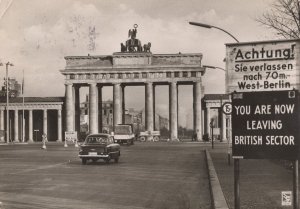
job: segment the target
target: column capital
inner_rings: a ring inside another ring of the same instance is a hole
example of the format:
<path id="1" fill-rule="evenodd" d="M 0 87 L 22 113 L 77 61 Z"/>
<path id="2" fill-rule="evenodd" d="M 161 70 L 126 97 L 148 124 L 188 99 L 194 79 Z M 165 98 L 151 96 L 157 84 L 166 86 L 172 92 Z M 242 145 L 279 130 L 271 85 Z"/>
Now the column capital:
<path id="1" fill-rule="evenodd" d="M 63 85 L 68 86 L 73 86 L 73 83 L 67 83 L 67 82 Z"/>
<path id="2" fill-rule="evenodd" d="M 147 82 L 149 81 L 145 82 L 145 84 L 149 84 L 153 85 L 153 82 L 151 81 Z"/>
<path id="3" fill-rule="evenodd" d="M 89 86 L 96 86 L 97 83 L 93 82 L 88 83 Z"/>
<path id="4" fill-rule="evenodd" d="M 81 86 L 79 85 L 73 85 L 73 88 L 77 90 L 81 88 Z"/>

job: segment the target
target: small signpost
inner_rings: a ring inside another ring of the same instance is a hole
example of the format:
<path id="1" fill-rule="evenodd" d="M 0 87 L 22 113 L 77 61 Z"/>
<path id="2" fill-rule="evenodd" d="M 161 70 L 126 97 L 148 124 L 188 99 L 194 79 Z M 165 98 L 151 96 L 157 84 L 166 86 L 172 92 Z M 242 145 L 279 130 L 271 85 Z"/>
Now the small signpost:
<path id="1" fill-rule="evenodd" d="M 230 115 L 232 111 L 232 104 L 229 102 L 225 102 L 222 106 L 222 112 L 227 115 Z"/>
<path id="2" fill-rule="evenodd" d="M 300 113 L 299 106 L 299 94 L 300 84 L 299 79 L 300 73 L 298 65 L 300 58 L 300 39 L 295 40 L 277 40 L 257 42 L 239 43 L 226 44 L 226 90 L 228 94 L 232 94 L 232 149 L 234 161 L 234 181 L 235 209 L 240 209 L 239 176 L 239 159 L 280 159 L 291 160 L 294 162 L 293 169 L 293 199 L 289 193 L 282 193 L 282 204 L 289 204 L 292 199 L 294 209 L 298 209 L 298 169 L 299 147 L 299 117 Z M 229 105 L 221 107 L 224 113 L 229 113 Z"/>
<path id="3" fill-rule="evenodd" d="M 75 143 L 75 147 L 76 147 L 78 146 L 77 141 L 78 140 L 77 137 L 77 132 L 75 131 L 66 131 L 65 134 L 65 140 L 64 147 L 68 147 L 67 142 L 71 142 Z"/>
<path id="4" fill-rule="evenodd" d="M 292 192 L 290 191 L 282 191 L 281 196 L 281 205 L 284 206 L 291 206 L 292 204 Z"/>
<path id="5" fill-rule="evenodd" d="M 37 137 L 39 130 L 38 129 L 34 129 L 35 135 L 35 140 L 37 143 Z"/>

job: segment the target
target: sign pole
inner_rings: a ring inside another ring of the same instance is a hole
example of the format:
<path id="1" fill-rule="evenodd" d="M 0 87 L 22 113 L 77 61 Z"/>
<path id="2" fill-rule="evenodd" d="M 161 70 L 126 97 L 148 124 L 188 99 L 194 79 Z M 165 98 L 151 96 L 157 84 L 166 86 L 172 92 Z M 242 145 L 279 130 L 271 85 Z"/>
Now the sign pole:
<path id="1" fill-rule="evenodd" d="M 240 159 L 234 159 L 234 191 L 235 207 L 233 208 L 238 209 L 240 209 L 240 193 L 239 186 L 240 178 L 239 180 L 240 175 L 239 160 Z"/>
<path id="2" fill-rule="evenodd" d="M 212 142 L 212 149 L 214 149 L 214 135 L 213 131 L 214 125 L 214 121 L 212 118 L 210 124 L 211 130 L 212 140 L 211 138 Z"/>
<path id="3" fill-rule="evenodd" d="M 298 189 L 299 191 L 298 184 L 298 160 L 296 160 L 294 161 L 293 172 L 293 207 L 294 209 L 298 209 L 299 204 L 298 197 Z"/>

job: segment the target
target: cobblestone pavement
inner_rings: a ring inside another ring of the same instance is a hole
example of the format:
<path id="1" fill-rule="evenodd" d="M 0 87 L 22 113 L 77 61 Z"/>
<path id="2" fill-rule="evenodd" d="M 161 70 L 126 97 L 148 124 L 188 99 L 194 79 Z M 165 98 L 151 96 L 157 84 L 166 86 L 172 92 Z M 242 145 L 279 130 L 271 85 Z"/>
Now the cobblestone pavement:
<path id="1" fill-rule="evenodd" d="M 293 207 L 291 206 L 281 206 L 281 191 L 292 191 L 293 185 L 292 170 L 285 167 L 282 163 L 277 160 L 244 160 L 246 159 L 240 161 L 240 207 L 243 209 L 276 209 L 283 208 L 288 209 Z M 230 208 L 234 208 L 234 193 L 233 160 L 231 160 L 231 166 L 228 165 L 227 150 L 227 144 L 223 144 L 216 144 L 214 149 L 207 145 L 208 150 L 209 150 L 224 194 L 227 202 Z"/>

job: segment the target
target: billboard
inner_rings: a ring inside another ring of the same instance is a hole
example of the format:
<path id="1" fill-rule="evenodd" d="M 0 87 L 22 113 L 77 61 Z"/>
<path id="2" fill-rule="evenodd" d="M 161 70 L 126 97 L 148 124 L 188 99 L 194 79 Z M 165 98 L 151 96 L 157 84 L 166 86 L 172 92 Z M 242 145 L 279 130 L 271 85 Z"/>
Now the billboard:
<path id="1" fill-rule="evenodd" d="M 264 91 L 277 91 L 297 89 L 299 90 L 300 73 L 296 70 L 296 66 L 299 66 L 300 44 L 300 40 L 296 39 L 297 40 L 284 40 L 244 43 L 226 44 L 226 73 L 227 71 L 226 79 L 227 93 L 231 93 L 235 91 L 240 92 L 251 92 L 255 91 L 259 92 Z"/>
<path id="2" fill-rule="evenodd" d="M 239 158 L 250 159 L 298 159 L 299 151 L 299 100 L 298 91 L 294 90 L 289 91 L 284 91 L 254 92 L 232 93 L 232 151 L 233 157 Z"/>

